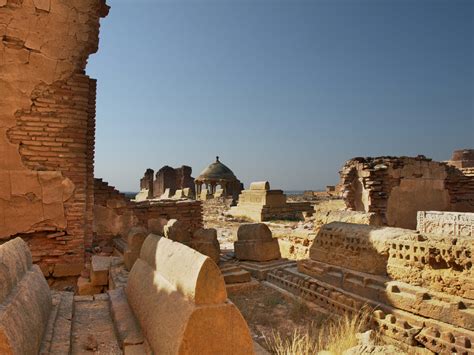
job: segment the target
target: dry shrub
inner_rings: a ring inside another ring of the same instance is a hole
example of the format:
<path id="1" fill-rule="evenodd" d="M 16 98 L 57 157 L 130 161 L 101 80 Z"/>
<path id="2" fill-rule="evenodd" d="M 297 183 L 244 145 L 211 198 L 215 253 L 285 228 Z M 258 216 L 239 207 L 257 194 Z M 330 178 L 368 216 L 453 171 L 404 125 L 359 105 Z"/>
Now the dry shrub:
<path id="1" fill-rule="evenodd" d="M 368 325 L 371 313 L 369 308 L 363 307 L 356 315 L 350 315 L 347 313 L 336 319 L 331 320 L 322 327 L 319 333 L 318 340 L 318 349 L 328 351 L 333 354 L 337 355 L 341 354 L 346 350 L 357 345 L 358 343 L 357 334 L 365 331 Z"/>
<path id="2" fill-rule="evenodd" d="M 358 344 L 357 334 L 366 331 L 370 317 L 370 311 L 366 306 L 356 314 L 352 316 L 348 314 L 332 319 L 328 319 L 319 327 L 312 325 L 303 330 L 295 330 L 292 336 L 285 338 L 278 333 L 273 332 L 269 340 L 267 338 L 267 347 L 273 353 L 279 355 L 309 355 L 316 354 L 321 351 L 326 351 L 335 355 L 339 355 Z"/>
<path id="3" fill-rule="evenodd" d="M 266 338 L 267 348 L 273 353 L 279 355 L 292 355 L 297 354 L 299 355 L 316 354 L 318 348 L 317 335 L 312 333 L 312 328 L 308 327 L 305 331 L 303 330 L 295 329 L 294 333 L 290 337 L 284 338 L 277 332 L 272 332 L 270 339 Z"/>

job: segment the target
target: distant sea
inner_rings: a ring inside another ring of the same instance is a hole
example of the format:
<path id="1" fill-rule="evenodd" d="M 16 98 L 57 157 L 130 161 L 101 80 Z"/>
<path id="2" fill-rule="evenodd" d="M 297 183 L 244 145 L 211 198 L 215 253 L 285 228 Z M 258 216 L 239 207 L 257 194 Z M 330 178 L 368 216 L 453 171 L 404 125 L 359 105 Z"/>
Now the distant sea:
<path id="1" fill-rule="evenodd" d="M 305 190 L 284 190 L 284 193 L 287 195 L 301 195 L 303 194 Z"/>
<path id="2" fill-rule="evenodd" d="M 284 190 L 284 193 L 287 195 L 301 195 L 305 193 L 303 192 L 307 190 Z M 137 193 L 138 192 L 124 192 L 124 194 L 131 198 L 134 198 Z M 317 191 L 319 190 L 315 190 L 313 191 Z"/>

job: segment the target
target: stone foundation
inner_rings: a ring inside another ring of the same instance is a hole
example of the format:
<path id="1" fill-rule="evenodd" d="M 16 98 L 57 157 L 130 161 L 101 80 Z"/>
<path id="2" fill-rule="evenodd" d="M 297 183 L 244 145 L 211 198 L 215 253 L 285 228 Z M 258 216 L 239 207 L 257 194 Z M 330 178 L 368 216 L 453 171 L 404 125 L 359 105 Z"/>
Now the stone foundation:
<path id="1" fill-rule="evenodd" d="M 253 182 L 248 190 L 243 190 L 239 196 L 238 205 L 230 209 L 228 213 L 235 217 L 245 217 L 257 222 L 276 220 L 304 220 L 304 213 L 309 214 L 313 214 L 313 209 L 309 202 L 287 202 L 286 196 L 282 190 L 270 190 L 270 186 L 268 182 Z"/>
<path id="2" fill-rule="evenodd" d="M 298 261 L 296 267 L 284 267 L 267 273 L 267 281 L 275 287 L 296 295 L 330 313 L 357 313 L 365 304 L 371 308 L 373 325 L 386 337 L 402 345 L 409 352 L 415 351 L 415 347 L 424 347 L 436 353 L 472 353 L 474 341 L 474 278 L 472 272 L 472 237 L 457 237 L 432 234 L 426 235 L 416 231 L 397 228 L 368 226 L 334 222 L 322 227 L 315 239 L 310 252 L 310 259 Z"/>
<path id="3" fill-rule="evenodd" d="M 415 229 L 417 211 L 435 210 L 448 211 L 474 212 L 474 177 L 465 174 L 462 170 L 444 163 L 433 161 L 423 156 L 413 157 L 404 157 L 355 158 L 346 162 L 340 173 L 344 199 L 347 209 L 378 214 L 385 225 Z"/>
<path id="4" fill-rule="evenodd" d="M 95 179 L 95 188 L 94 193 L 95 199 L 94 212 L 95 216 L 94 223 L 94 240 L 96 244 L 102 243 L 110 243 L 113 238 L 118 237 L 126 237 L 131 227 L 141 226 L 148 230 L 152 228 L 153 222 L 162 219 L 176 219 L 183 223 L 190 232 L 194 232 L 203 226 L 202 211 L 202 206 L 201 202 L 187 199 L 175 200 L 150 200 L 139 202 L 133 202 L 113 187 L 104 182 L 100 179 Z"/>

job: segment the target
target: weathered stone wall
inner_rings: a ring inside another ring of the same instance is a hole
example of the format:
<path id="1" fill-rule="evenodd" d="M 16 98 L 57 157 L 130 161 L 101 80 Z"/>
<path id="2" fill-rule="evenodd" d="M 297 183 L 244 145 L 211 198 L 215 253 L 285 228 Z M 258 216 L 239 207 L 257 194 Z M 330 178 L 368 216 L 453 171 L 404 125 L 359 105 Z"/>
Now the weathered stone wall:
<path id="1" fill-rule="evenodd" d="M 261 182 L 253 182 L 248 190 L 242 190 L 239 196 L 238 204 L 230 209 L 228 213 L 233 216 L 238 217 L 246 217 L 258 222 L 281 219 L 294 220 L 300 220 L 304 219 L 303 213 L 313 213 L 313 208 L 309 202 L 287 202 L 287 198 L 282 190 L 270 190 L 270 184 L 266 181 Z"/>
<path id="2" fill-rule="evenodd" d="M 92 221 L 94 133 L 95 125 L 95 102 L 96 82 L 83 73 L 89 55 L 97 51 L 98 45 L 99 19 L 107 14 L 108 8 L 103 1 L 96 0 L 74 1 L 0 1 L 0 98 L 0 193 L 0 240 L 7 240 L 15 236 L 21 236 L 29 242 L 35 262 L 39 263 L 44 271 L 53 272 L 54 266 L 59 265 L 54 273 L 77 273 L 80 264 L 84 263 L 84 251 L 92 243 Z"/>
<path id="3" fill-rule="evenodd" d="M 414 229 L 416 226 L 416 213 L 420 210 L 463 211 L 465 212 L 474 211 L 474 180 L 472 176 L 468 176 L 458 169 L 445 163 L 435 162 L 422 156 L 414 158 L 401 157 L 356 158 L 347 161 L 340 173 L 344 200 L 349 210 L 372 212 L 378 214 L 386 225 Z"/>
<path id="4" fill-rule="evenodd" d="M 95 213 L 94 226 L 94 244 L 108 243 L 116 236 L 126 237 L 131 227 L 140 226 L 149 229 L 149 221 L 162 218 L 167 219 L 176 219 L 183 223 L 192 233 L 203 226 L 202 205 L 201 201 L 187 200 L 153 200 L 137 202 L 130 201 L 125 195 L 106 183 L 100 179 L 95 179 L 95 194 L 94 198 L 95 202 L 94 209 Z"/>
<path id="5" fill-rule="evenodd" d="M 94 244 L 97 245 L 109 243 L 111 239 L 117 236 L 126 236 L 128 231 L 132 226 L 136 225 L 138 220 L 133 213 L 132 208 L 132 204 L 128 198 L 106 182 L 101 179 L 95 178 L 94 183 Z"/>
<path id="6" fill-rule="evenodd" d="M 143 178 L 140 179 L 140 190 L 146 190 L 147 194 L 145 197 L 148 198 L 152 198 L 153 196 L 153 188 L 154 174 L 154 170 L 149 168 L 145 172 Z"/>
<path id="7" fill-rule="evenodd" d="M 195 193 L 194 178 L 191 177 L 192 172 L 192 168 L 188 166 L 183 166 L 179 168 L 173 168 L 169 166 L 163 166 L 156 174 L 156 178 L 153 184 L 153 197 L 158 198 L 164 193 L 166 189 L 170 189 L 170 194 L 174 195 L 176 191 L 180 189 L 189 188 Z"/>
<path id="8" fill-rule="evenodd" d="M 456 167 L 461 169 L 466 168 L 474 168 L 474 149 L 461 149 L 463 150 L 458 150 L 454 151 L 452 155 L 451 160 L 447 161 L 448 164 Z"/>
<path id="9" fill-rule="evenodd" d="M 164 218 L 169 220 L 172 219 L 176 219 L 183 223 L 191 233 L 203 227 L 202 202 L 193 200 L 169 200 L 155 201 L 151 200 L 151 201 L 138 202 L 133 205 L 133 211 L 138 220 L 138 225 L 148 228 L 148 221 L 151 219 L 157 219 Z"/>
<path id="10" fill-rule="evenodd" d="M 415 353 L 413 346 L 423 346 L 436 353 L 471 353 L 474 340 L 474 277 L 472 268 L 474 243 L 472 237 L 457 237 L 433 234 L 427 235 L 411 230 L 397 228 L 368 226 L 334 222 L 322 227 L 311 248 L 310 259 L 298 261 L 298 268 L 291 267 L 270 272 L 266 279 L 271 283 L 316 304 L 329 313 L 358 313 L 365 304 L 373 310 L 372 318 L 374 327 L 384 336 L 394 339 L 409 353 Z"/>
<path id="11" fill-rule="evenodd" d="M 419 211 L 417 221 L 417 230 L 423 233 L 434 234 L 456 237 L 474 237 L 474 213 L 443 212 L 435 211 Z"/>

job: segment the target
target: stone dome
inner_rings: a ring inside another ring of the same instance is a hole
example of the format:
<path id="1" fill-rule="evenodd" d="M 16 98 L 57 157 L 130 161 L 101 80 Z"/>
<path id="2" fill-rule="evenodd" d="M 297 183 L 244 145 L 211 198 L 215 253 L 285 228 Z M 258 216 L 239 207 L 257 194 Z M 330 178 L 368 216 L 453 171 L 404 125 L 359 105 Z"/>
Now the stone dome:
<path id="1" fill-rule="evenodd" d="M 231 169 L 230 169 L 225 165 L 219 161 L 219 157 L 216 157 L 216 161 L 208 166 L 207 168 L 202 171 L 200 175 L 196 179 L 196 181 L 208 181 L 212 180 L 215 181 L 222 180 L 229 181 L 233 181 L 238 180 L 234 174 Z"/>

